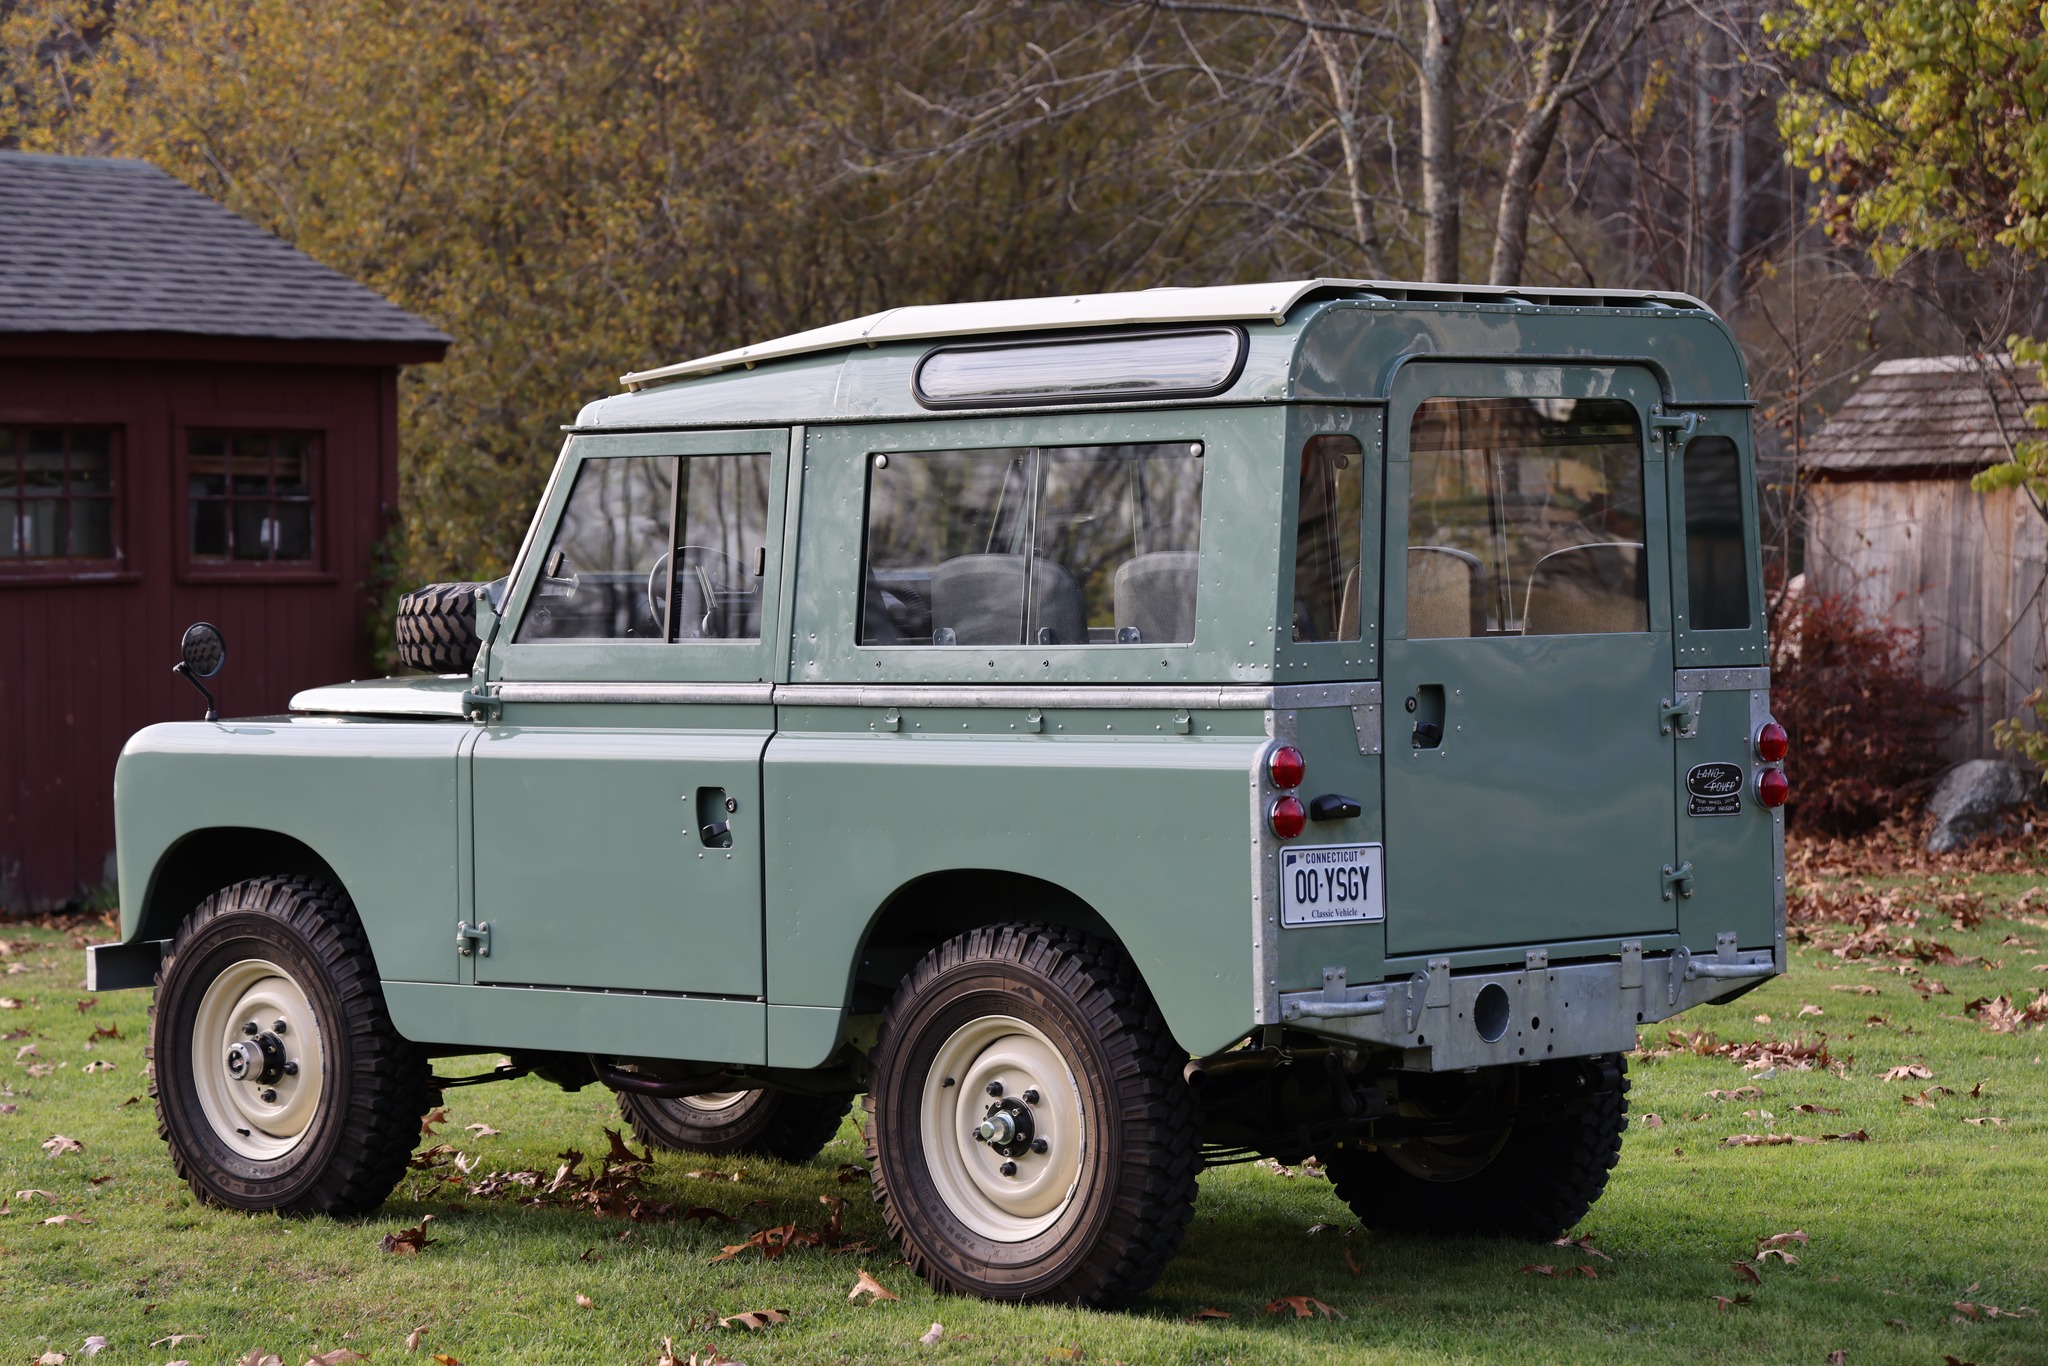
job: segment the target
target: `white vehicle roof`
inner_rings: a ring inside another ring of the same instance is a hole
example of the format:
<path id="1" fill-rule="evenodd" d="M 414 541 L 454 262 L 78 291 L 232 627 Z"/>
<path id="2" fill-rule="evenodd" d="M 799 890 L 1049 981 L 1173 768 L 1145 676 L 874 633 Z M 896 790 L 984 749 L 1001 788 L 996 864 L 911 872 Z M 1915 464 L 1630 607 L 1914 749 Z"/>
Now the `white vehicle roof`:
<path id="1" fill-rule="evenodd" d="M 1702 302 L 1684 294 L 1640 291 L 1463 285 L 1322 278 L 1306 280 L 1185 288 L 1166 287 L 1136 291 L 896 308 L 697 359 L 622 375 L 620 382 L 630 389 L 805 354 L 865 344 L 1068 328 L 1254 320 L 1283 321 L 1291 308 L 1308 294 L 1332 291 L 1379 293 L 1392 298 L 1447 298 L 1478 302 L 1512 298 L 1530 303 L 1586 304 L 1623 296 L 1682 309 L 1704 309 Z"/>

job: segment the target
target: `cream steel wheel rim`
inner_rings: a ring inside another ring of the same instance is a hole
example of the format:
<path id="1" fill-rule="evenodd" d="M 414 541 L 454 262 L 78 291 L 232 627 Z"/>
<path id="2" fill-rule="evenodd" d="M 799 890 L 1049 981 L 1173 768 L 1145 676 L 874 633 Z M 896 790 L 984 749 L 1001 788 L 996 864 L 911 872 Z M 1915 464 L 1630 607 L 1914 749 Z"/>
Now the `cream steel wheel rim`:
<path id="1" fill-rule="evenodd" d="M 1084 1107 L 1075 1077 L 1056 1045 L 1037 1027 L 1011 1016 L 986 1016 L 959 1027 L 937 1050 L 925 1077 L 920 1114 L 921 1139 L 927 1169 L 943 1202 L 958 1221 L 980 1236 L 1002 1243 L 1025 1242 L 1054 1226 L 1072 1203 L 1084 1159 Z"/>
<path id="2" fill-rule="evenodd" d="M 252 1160 L 271 1161 L 287 1156 L 304 1139 L 318 1116 L 324 1081 L 324 1057 L 318 1020 L 303 989 L 282 968 L 267 960 L 249 959 L 231 964 L 208 985 L 198 1007 L 192 1038 L 192 1072 L 200 1107 L 217 1138 L 233 1152 Z"/>
<path id="3" fill-rule="evenodd" d="M 708 1092 L 681 1098 L 676 1103 L 695 1109 L 710 1112 L 720 1112 L 734 1108 L 754 1093 L 750 1090 Z"/>

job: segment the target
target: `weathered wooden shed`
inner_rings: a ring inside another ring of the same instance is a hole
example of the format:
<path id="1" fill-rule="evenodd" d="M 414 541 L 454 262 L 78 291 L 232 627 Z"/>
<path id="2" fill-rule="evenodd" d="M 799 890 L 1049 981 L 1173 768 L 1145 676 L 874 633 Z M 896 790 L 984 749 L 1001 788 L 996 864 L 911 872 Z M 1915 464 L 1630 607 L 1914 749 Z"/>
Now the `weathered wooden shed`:
<path id="1" fill-rule="evenodd" d="M 1953 758 L 1996 757 L 1989 727 L 2019 710 L 2024 695 L 2043 682 L 2048 653 L 2048 524 L 2022 492 L 1979 493 L 1970 488 L 1971 475 L 2008 457 L 2010 442 L 2038 435 L 2025 420 L 2027 407 L 2048 401 L 2032 367 L 2016 367 L 2004 356 L 1953 356 L 1881 361 L 1808 446 L 1802 464 L 1808 484 L 1806 560 L 1807 592 L 1853 596 L 1873 616 L 1924 632 L 1923 673 L 1974 697 L 1949 740 Z"/>
<path id="2" fill-rule="evenodd" d="M 296 689 L 367 671 L 366 583 L 397 498 L 397 377 L 401 365 L 440 359 L 449 337 L 144 162 L 0 152 L 0 913 L 54 905 L 89 893 L 111 878 L 113 772 L 125 738 L 153 721 L 198 715 L 197 696 L 170 673 L 185 625 L 206 618 L 224 629 L 230 658 L 217 686 L 224 715 L 282 711 Z"/>

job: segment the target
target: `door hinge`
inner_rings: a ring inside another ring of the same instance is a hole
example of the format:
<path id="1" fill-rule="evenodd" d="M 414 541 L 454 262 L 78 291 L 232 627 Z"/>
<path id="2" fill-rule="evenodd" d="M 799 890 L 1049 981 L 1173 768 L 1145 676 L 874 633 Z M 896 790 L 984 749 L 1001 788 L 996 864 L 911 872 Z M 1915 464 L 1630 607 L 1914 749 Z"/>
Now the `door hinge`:
<path id="1" fill-rule="evenodd" d="M 1694 891 L 1694 872 L 1692 864 L 1688 861 L 1674 866 L 1666 864 L 1661 870 L 1662 898 L 1666 902 L 1674 900 L 1674 893 L 1681 897 L 1690 898 Z"/>
<path id="2" fill-rule="evenodd" d="M 464 717 L 478 724 L 498 721 L 502 716 L 502 700 L 484 688 L 475 688 L 461 694 L 461 709 Z"/>
<path id="3" fill-rule="evenodd" d="M 1670 698 L 1660 699 L 1659 708 L 1660 734 L 1671 735 L 1675 729 L 1680 738 L 1692 738 L 1697 734 L 1698 714 L 1698 694 L 1680 693 L 1675 701 Z"/>
<path id="4" fill-rule="evenodd" d="M 479 922 L 473 925 L 466 921 L 459 921 L 456 933 L 456 947 L 460 956 L 471 956 L 490 957 L 491 928 L 488 922 Z"/>

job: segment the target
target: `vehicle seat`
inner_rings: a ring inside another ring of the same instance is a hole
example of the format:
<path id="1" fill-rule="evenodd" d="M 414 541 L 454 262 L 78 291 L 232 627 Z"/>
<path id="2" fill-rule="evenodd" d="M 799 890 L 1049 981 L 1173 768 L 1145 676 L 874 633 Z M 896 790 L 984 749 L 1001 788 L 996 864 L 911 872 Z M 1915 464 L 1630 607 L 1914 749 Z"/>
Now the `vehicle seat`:
<path id="1" fill-rule="evenodd" d="M 1549 635 L 1643 632 L 1648 630 L 1647 599 L 1640 578 L 1644 566 L 1642 543 L 1620 542 L 1571 546 L 1544 555 L 1531 572 L 1524 614 L 1524 635 Z"/>
<path id="2" fill-rule="evenodd" d="M 1136 629 L 1139 641 L 1149 643 L 1185 643 L 1193 640 L 1199 554 L 1193 551 L 1162 551 L 1138 555 L 1119 565 L 1113 580 L 1113 616 L 1118 630 Z"/>
<path id="3" fill-rule="evenodd" d="M 1485 569 L 1478 557 L 1457 548 L 1438 546 L 1409 546 L 1408 551 L 1407 639 L 1456 638 L 1485 635 Z"/>
<path id="4" fill-rule="evenodd" d="M 957 645 L 1014 645 L 1026 642 L 1022 617 L 1026 564 L 1022 555 L 984 554 L 958 557 L 933 567 L 930 584 L 934 635 L 950 630 Z M 1086 644 L 1088 639 L 1082 595 L 1078 584 L 1064 565 L 1036 558 L 1031 566 L 1035 589 L 1035 625 L 1050 630 L 1050 644 Z"/>

